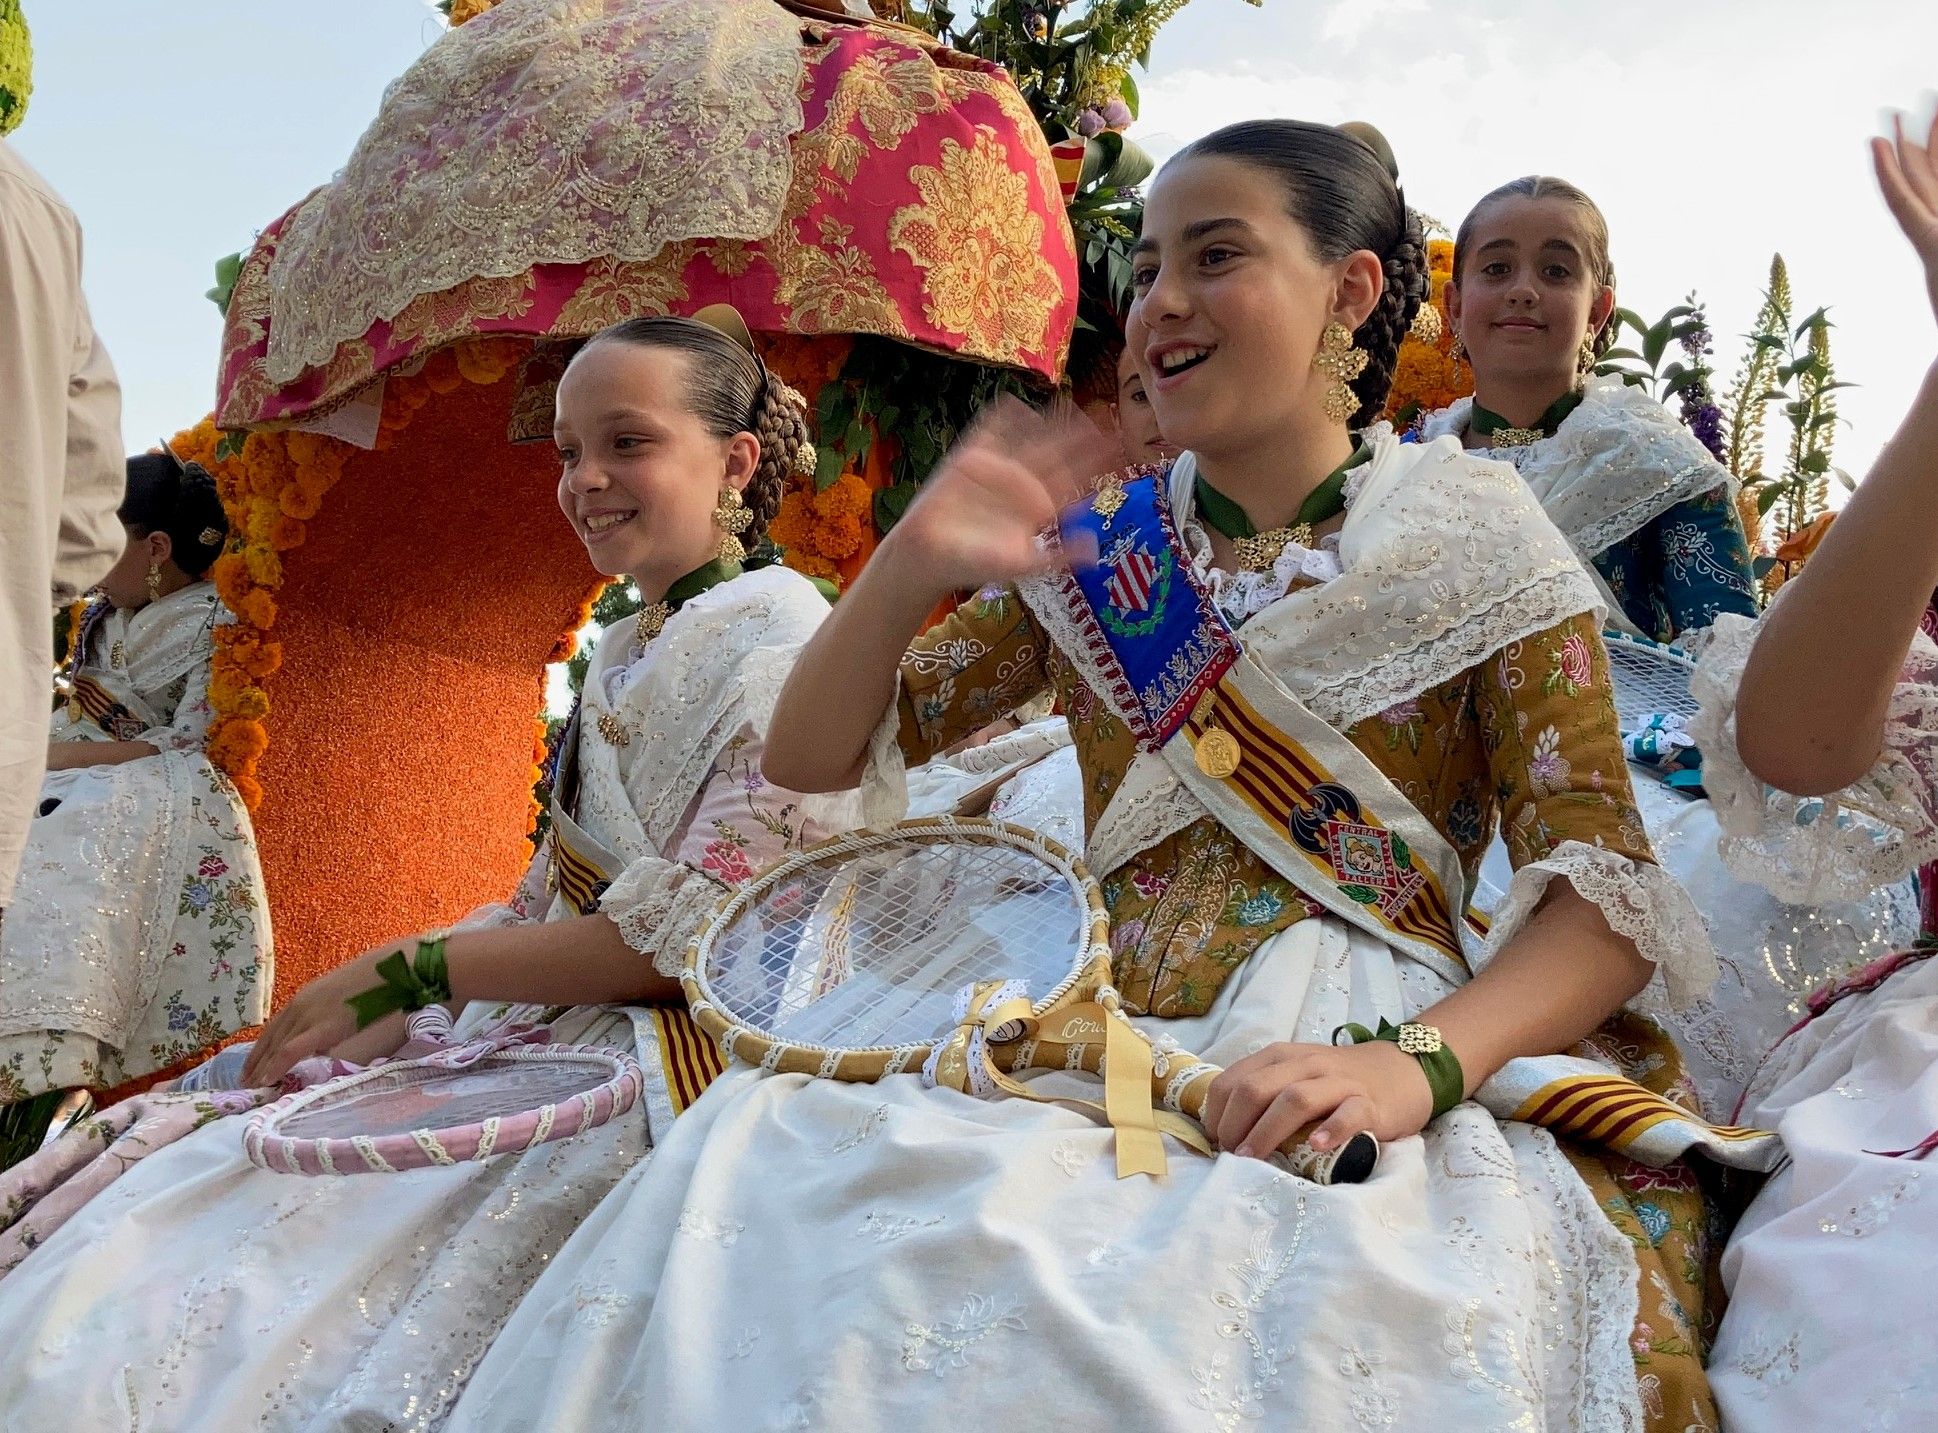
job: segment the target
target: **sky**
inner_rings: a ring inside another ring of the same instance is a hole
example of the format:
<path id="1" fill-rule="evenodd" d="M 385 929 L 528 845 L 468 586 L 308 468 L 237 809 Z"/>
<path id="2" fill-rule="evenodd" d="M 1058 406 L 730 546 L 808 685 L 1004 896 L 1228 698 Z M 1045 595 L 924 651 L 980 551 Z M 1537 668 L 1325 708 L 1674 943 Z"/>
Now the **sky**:
<path id="1" fill-rule="evenodd" d="M 1157 41 L 1136 136 L 1159 156 L 1223 122 L 1269 114 L 1377 123 L 1395 147 L 1411 203 L 1452 226 L 1484 190 L 1525 172 L 1561 173 L 1595 195 L 1609 218 L 1622 302 L 1652 316 L 1694 289 L 1710 305 L 1723 379 L 1733 373 L 1775 249 L 1787 257 L 1800 314 L 1829 304 L 1838 375 L 1860 385 L 1844 394 L 1836 461 L 1859 474 L 1891 432 L 1938 345 L 1915 262 L 1876 196 L 1864 144 L 1886 106 L 1915 106 L 1938 77 L 1938 5 L 1925 0 L 1603 0 L 1474 0 L 1456 5 L 1412 0 L 1194 0 Z M 215 264 L 342 165 L 390 82 L 442 29 L 422 0 L 181 0 L 25 0 L 36 46 L 35 96 L 14 143 L 66 197 L 84 223 L 89 301 L 125 384 L 125 439 L 136 449 L 196 420 L 212 407 L 220 317 L 205 297 Z"/>

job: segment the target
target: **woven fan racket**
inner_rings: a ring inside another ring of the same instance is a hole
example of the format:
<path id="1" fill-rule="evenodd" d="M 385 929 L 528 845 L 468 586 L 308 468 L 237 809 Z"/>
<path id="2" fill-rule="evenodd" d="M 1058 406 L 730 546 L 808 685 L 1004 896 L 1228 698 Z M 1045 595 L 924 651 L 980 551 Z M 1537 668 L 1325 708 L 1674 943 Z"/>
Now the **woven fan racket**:
<path id="1" fill-rule="evenodd" d="M 270 1171 L 309 1175 L 390 1173 L 508 1154 L 595 1128 L 626 1112 L 637 1100 L 644 1082 L 632 1056 L 592 1046 L 553 1046 L 513 1035 L 448 1046 L 421 1057 L 396 1060 L 336 1078 L 285 1097 L 251 1115 L 242 1135 L 250 1161 Z M 414 1014 L 409 1029 L 414 1041 L 443 1041 L 450 1035 L 450 1014 L 437 1006 Z"/>
<path id="2" fill-rule="evenodd" d="M 1106 916 L 1098 886 L 1067 851 L 1039 833 L 986 820 L 933 817 L 847 834 L 785 859 L 731 892 L 688 951 L 683 982 L 694 1019 L 732 1056 L 766 1070 L 861 1082 L 919 1070 L 929 1081 L 975 1094 L 1049 1098 L 1011 1076 L 1033 1068 L 1103 1074 L 1104 1101 L 1073 1101 L 1102 1111 L 1118 1134 L 1118 1174 L 1164 1170 L 1161 1130 L 1209 1152 L 1196 1121 L 1217 1068 L 1180 1051 L 1157 1052 L 1123 1015 L 1111 978 Z M 1284 1150 L 1293 1171 L 1321 1183 L 1360 1182 L 1377 1164 L 1378 1142 L 1364 1133 L 1332 1153 L 1293 1143 Z"/>
<path id="3" fill-rule="evenodd" d="M 1690 679 L 1696 664 L 1680 649 L 1609 631 L 1603 635 L 1610 662 L 1618 720 L 1624 733 L 1641 726 L 1651 714 L 1660 713 L 1689 718 L 1695 716 L 1699 706 L 1690 689 Z"/>

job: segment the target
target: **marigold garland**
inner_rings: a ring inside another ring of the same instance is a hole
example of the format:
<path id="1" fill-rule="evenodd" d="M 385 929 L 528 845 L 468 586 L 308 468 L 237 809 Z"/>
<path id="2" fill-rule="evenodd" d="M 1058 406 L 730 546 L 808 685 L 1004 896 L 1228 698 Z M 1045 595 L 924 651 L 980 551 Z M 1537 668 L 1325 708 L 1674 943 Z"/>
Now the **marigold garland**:
<path id="1" fill-rule="evenodd" d="M 845 472 L 834 484 L 817 493 L 810 478 L 793 479 L 769 528 L 769 535 L 784 552 L 786 565 L 808 576 L 836 580 L 839 563 L 860 551 L 866 526 L 873 523 L 873 491 L 863 477 Z"/>
<path id="2" fill-rule="evenodd" d="M 229 450 L 211 417 L 173 438 L 172 448 L 183 460 L 197 462 L 213 474 L 231 524 L 230 544 L 210 570 L 218 593 L 237 621 L 215 629 L 209 700 L 216 714 L 204 744 L 210 761 L 230 777 L 249 811 L 259 810 L 263 792 L 256 775 L 269 738 L 263 724 L 271 706 L 263 684 L 282 666 L 282 646 L 266 637 L 278 617 L 275 596 L 286 578 L 281 554 L 303 545 L 306 523 L 319 514 L 324 496 L 339 480 L 354 449 L 337 439 L 305 432 L 249 433 L 238 450 Z M 418 373 L 389 379 L 377 445 L 387 447 L 434 394 L 452 392 L 463 382 L 494 384 L 517 362 L 525 345 L 515 339 L 473 339 L 433 355 Z"/>
<path id="3" fill-rule="evenodd" d="M 1427 245 L 1432 303 L 1442 315 L 1441 333 L 1432 344 L 1410 336 L 1402 344 L 1384 416 L 1406 425 L 1417 415 L 1434 412 L 1473 392 L 1472 368 L 1452 360 L 1452 327 L 1446 312 L 1445 291 L 1452 278 L 1453 242 L 1443 238 L 1432 238 Z"/>

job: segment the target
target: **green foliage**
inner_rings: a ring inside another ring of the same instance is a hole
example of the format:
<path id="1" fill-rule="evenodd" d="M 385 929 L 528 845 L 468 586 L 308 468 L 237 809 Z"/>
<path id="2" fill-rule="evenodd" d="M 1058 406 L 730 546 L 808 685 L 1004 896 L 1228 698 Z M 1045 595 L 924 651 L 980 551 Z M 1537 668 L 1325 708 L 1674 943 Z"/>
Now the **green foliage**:
<path id="1" fill-rule="evenodd" d="M 1692 295 L 1689 301 L 1672 307 L 1652 324 L 1628 308 L 1618 308 L 1616 334 L 1618 345 L 1605 352 L 1595 371 L 1603 375 L 1618 376 L 1631 385 L 1641 387 L 1664 405 L 1707 379 L 1707 367 L 1680 357 L 1663 364 L 1672 344 L 1687 350 L 1687 341 L 1706 331 L 1705 314 Z M 1635 334 L 1634 347 L 1618 346 L 1623 333 Z"/>
<path id="2" fill-rule="evenodd" d="M 1786 348 L 1792 310 L 1792 298 L 1786 265 L 1780 253 L 1773 255 L 1768 288 L 1747 340 L 1749 346 L 1738 378 L 1725 400 L 1725 464 L 1745 482 L 1762 477 L 1763 451 L 1768 395 L 1775 381 L 1776 369 Z"/>
<path id="3" fill-rule="evenodd" d="M 241 252 L 235 252 L 218 259 L 215 264 L 215 285 L 204 295 L 226 315 L 240 272 L 244 256 Z"/>
<path id="4" fill-rule="evenodd" d="M 815 405 L 819 464 L 815 478 L 819 490 L 831 486 L 844 470 L 856 470 L 866 462 L 878 434 L 897 439 L 893 486 L 876 494 L 874 518 L 879 531 L 886 532 L 906 509 L 916 490 L 977 411 L 1003 393 L 1040 398 L 1043 386 L 1022 373 L 963 361 L 876 337 L 859 335 L 840 374 L 821 388 Z"/>

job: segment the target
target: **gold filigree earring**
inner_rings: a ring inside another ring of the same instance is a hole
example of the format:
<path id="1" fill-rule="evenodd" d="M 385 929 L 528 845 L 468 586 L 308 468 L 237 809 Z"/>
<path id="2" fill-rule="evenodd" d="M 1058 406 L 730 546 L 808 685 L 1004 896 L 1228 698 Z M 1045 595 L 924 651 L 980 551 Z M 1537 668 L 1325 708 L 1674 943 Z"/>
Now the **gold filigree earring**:
<path id="1" fill-rule="evenodd" d="M 730 487 L 722 490 L 712 516 L 712 522 L 723 531 L 717 557 L 723 561 L 736 562 L 745 558 L 746 550 L 740 536 L 752 525 L 752 514 L 744 503 L 739 492 Z"/>
<path id="2" fill-rule="evenodd" d="M 1327 324 L 1322 333 L 1319 347 L 1313 358 L 1313 366 L 1332 380 L 1323 399 L 1324 410 L 1328 418 L 1339 423 L 1346 423 L 1360 407 L 1360 401 L 1350 387 L 1350 382 L 1362 374 L 1369 361 L 1369 354 L 1353 344 L 1351 332 L 1337 321 Z"/>
<path id="3" fill-rule="evenodd" d="M 159 562 L 151 560 L 146 577 L 146 587 L 150 602 L 160 601 L 161 595 L 161 568 Z"/>
<path id="4" fill-rule="evenodd" d="M 1449 360 L 1456 365 L 1470 361 L 1460 334 L 1456 331 L 1453 335 L 1449 351 Z"/>
<path id="5" fill-rule="evenodd" d="M 1417 342 L 1428 345 L 1436 344 L 1444 331 L 1444 322 L 1438 308 L 1430 301 L 1422 303 L 1409 329 L 1409 336 Z"/>
<path id="6" fill-rule="evenodd" d="M 1577 373 L 1584 378 L 1593 371 L 1597 361 L 1597 355 L 1594 334 L 1584 335 L 1578 350 L 1577 361 Z"/>

